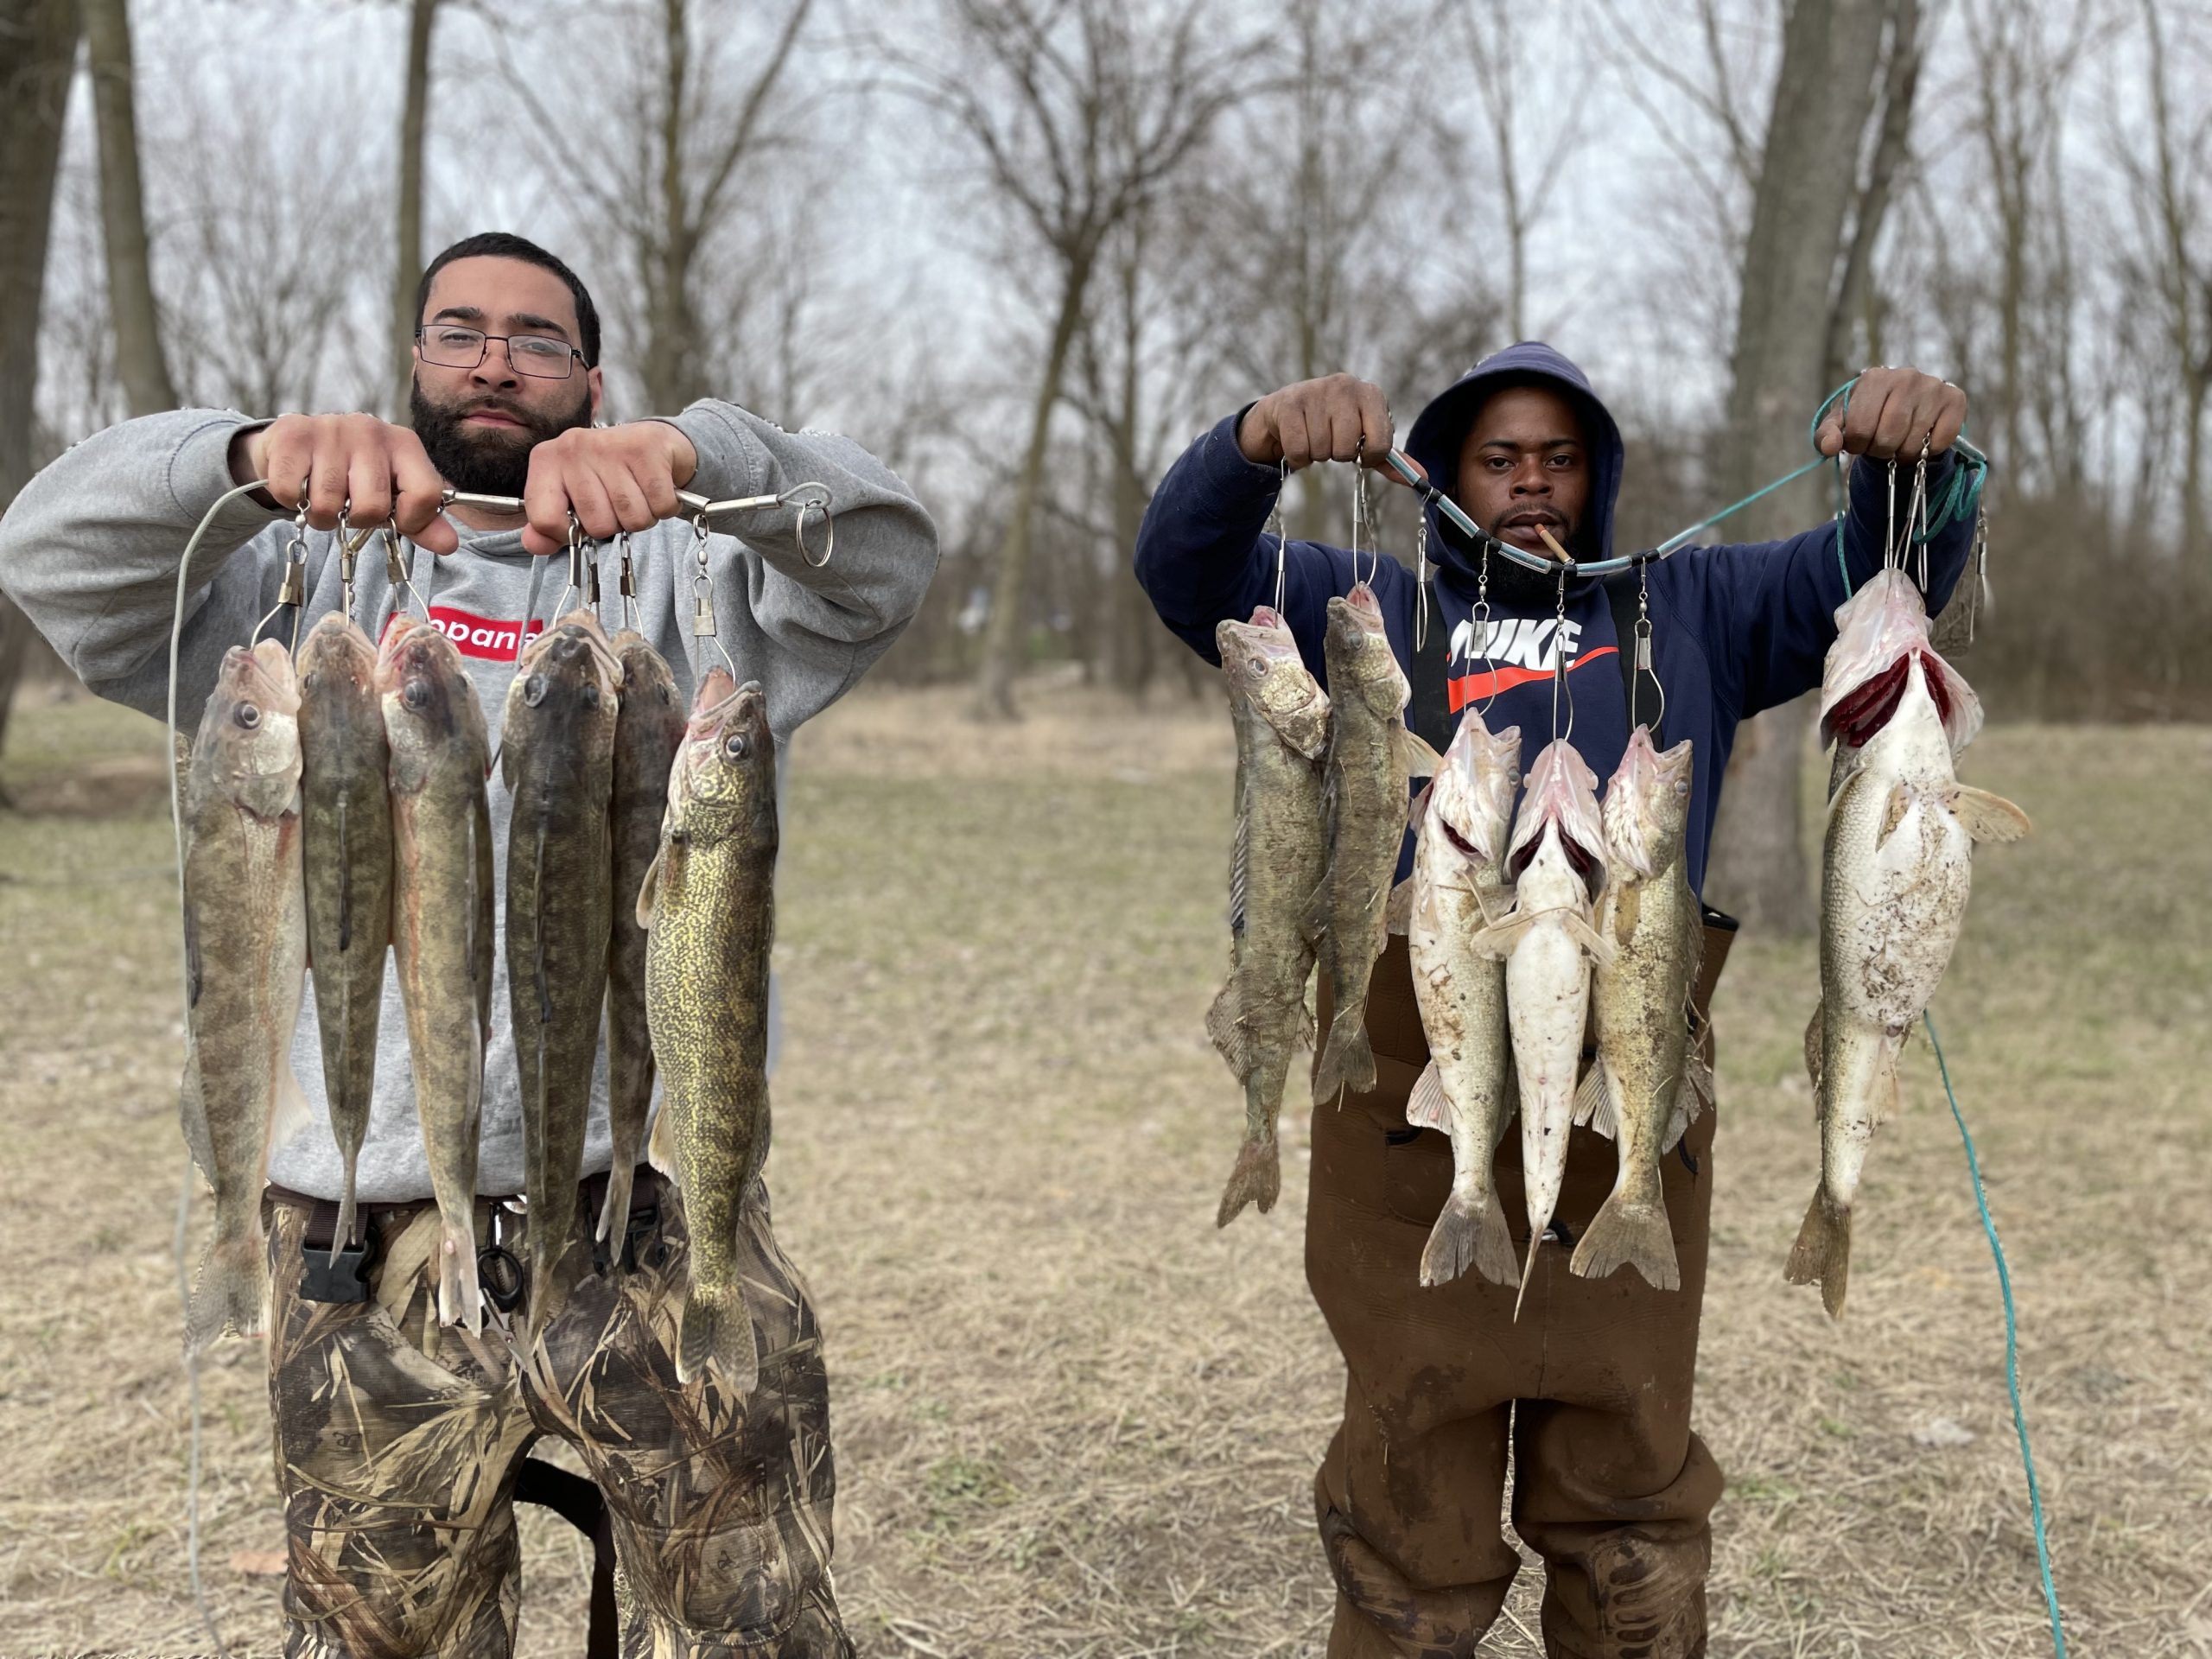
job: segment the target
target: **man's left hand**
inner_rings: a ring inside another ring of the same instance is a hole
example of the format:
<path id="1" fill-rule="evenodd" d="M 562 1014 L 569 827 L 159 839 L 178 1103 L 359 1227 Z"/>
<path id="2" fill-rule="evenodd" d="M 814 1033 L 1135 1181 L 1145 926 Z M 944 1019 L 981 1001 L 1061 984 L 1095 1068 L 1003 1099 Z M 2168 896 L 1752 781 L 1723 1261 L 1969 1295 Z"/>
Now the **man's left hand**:
<path id="1" fill-rule="evenodd" d="M 603 543 L 623 531 L 640 532 L 681 511 L 676 493 L 691 481 L 698 460 L 692 442 L 671 423 L 648 419 L 604 428 L 575 428 L 537 445 L 532 450 L 524 499 L 528 523 L 522 537 L 524 551 L 543 557 L 566 548 L 571 512 L 586 536 Z"/>
<path id="2" fill-rule="evenodd" d="M 1819 454 L 1831 458 L 1845 452 L 1878 461 L 1918 459 L 1923 444 L 1931 456 L 1949 448 L 1959 436 L 1966 422 L 1967 401 L 1963 390 L 1935 376 L 1910 368 L 1872 367 L 1864 371 L 1852 386 L 1848 397 L 1829 410 L 1815 437 Z"/>

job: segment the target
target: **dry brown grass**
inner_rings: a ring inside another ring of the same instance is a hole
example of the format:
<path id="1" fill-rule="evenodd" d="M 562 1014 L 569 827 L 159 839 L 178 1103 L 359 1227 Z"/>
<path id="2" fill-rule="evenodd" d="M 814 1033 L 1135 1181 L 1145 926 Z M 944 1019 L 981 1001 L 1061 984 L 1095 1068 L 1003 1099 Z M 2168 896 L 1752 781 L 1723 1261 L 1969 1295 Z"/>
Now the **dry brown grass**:
<path id="1" fill-rule="evenodd" d="M 1331 1598 L 1309 1512 L 1311 1471 L 1333 1421 L 1342 1371 L 1302 1286 L 1300 1183 L 1272 1216 L 1211 1227 L 1242 1109 L 1198 1027 L 1222 962 L 1229 744 L 1214 706 L 1128 704 L 1062 686 L 1033 692 L 1033 718 L 1013 730 L 969 726 L 957 693 L 855 696 L 801 738 L 794 762 L 779 950 L 790 1011 L 772 1175 L 780 1232 L 819 1299 L 832 1367 L 842 1599 L 865 1653 L 887 1656 L 1317 1654 Z M 2006 728 L 1986 735 L 1967 770 L 2037 817 L 2036 839 L 1983 858 L 1974 917 L 1937 1009 L 2020 1297 L 2023 1376 L 2076 1653 L 2212 1656 L 2212 1110 L 2207 1107 L 2212 732 Z M 2031 1656 L 2044 1641 L 2022 1482 L 2005 1403 L 1997 1286 L 1931 1058 L 1910 1059 L 1906 1110 L 1875 1148 L 1844 1325 L 1779 1277 L 1817 1160 L 1796 1041 L 1815 983 L 1808 947 L 1746 941 L 1719 998 L 1723 1112 L 1700 1419 L 1732 1482 L 1716 1520 L 1715 1655 Z M 11 1140 L 0 1320 L 0 1581 L 8 1652 L 104 1648 L 175 1654 L 202 1648 L 182 1587 L 183 1393 L 168 1238 L 181 1155 L 171 1112 L 178 1027 L 166 823 L 155 799 L 130 817 L 0 817 L 1 1106 Z M 207 1576 L 234 1643 L 271 1650 L 275 1586 L 228 1563 L 278 1543 L 257 1344 L 230 1343 L 208 1366 Z M 150 725 L 83 703 L 22 714 L 5 775 L 36 805 L 86 763 L 154 753 Z M 584 1561 L 572 1535 L 527 1511 L 526 1654 L 574 1652 Z M 1937 1418 L 1972 1432 L 1964 1446 L 1915 1440 Z M 1536 1651 L 1503 1622 L 1485 1652 Z M 1533 1625 L 1533 1573 L 1512 1611 Z M 1305 1135 L 1286 1122 L 1294 1177 Z"/>

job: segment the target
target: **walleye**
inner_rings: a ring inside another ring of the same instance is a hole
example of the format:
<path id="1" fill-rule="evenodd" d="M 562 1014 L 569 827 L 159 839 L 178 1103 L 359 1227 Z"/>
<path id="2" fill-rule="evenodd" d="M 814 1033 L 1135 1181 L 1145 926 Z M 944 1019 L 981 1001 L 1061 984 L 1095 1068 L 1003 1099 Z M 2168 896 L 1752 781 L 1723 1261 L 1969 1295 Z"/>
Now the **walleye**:
<path id="1" fill-rule="evenodd" d="M 1452 1191 L 1424 1251 L 1420 1275 L 1424 1287 L 1448 1281 L 1472 1265 L 1496 1283 L 1512 1284 L 1519 1274 L 1510 1233 L 1496 1194 L 1492 1169 L 1495 1151 L 1510 1116 L 1505 968 L 1502 961 L 1475 948 L 1476 936 L 1504 917 L 1513 899 L 1502 868 L 1513 799 L 1519 785 L 1520 731 L 1515 727 L 1492 736 L 1471 709 L 1463 716 L 1432 782 L 1421 815 L 1412 880 L 1408 940 L 1414 990 L 1433 1058 L 1414 1086 L 1406 1110 L 1408 1124 L 1443 1130 L 1451 1138 L 1454 1168 Z"/>
<path id="2" fill-rule="evenodd" d="M 1598 931 L 1614 947 L 1614 961 L 1596 972 L 1592 994 L 1599 1052 L 1578 1098 L 1576 1119 L 1617 1140 L 1617 1183 L 1578 1243 L 1569 1268 L 1579 1275 L 1602 1279 L 1626 1263 L 1657 1288 L 1679 1289 L 1680 1272 L 1664 1203 L 1658 1160 L 1676 1121 L 1687 1125 L 1695 1092 L 1688 1014 L 1703 944 L 1700 912 L 1688 880 L 1685 842 L 1694 764 L 1688 739 L 1662 753 L 1655 748 L 1648 726 L 1636 727 L 1601 806 L 1608 867 Z"/>
<path id="3" fill-rule="evenodd" d="M 729 674 L 715 668 L 703 678 L 669 782 L 669 804 L 660 848 L 637 900 L 638 923 L 647 931 L 646 1004 L 654 1058 L 665 1085 L 648 1156 L 678 1184 L 690 1239 L 689 1287 L 676 1357 L 679 1381 L 688 1382 L 715 1364 L 725 1386 L 742 1396 L 758 1386 L 758 1348 L 735 1259 L 736 1227 L 768 1153 L 770 1120 L 766 1063 L 768 972 L 773 928 L 773 875 L 779 844 L 775 745 L 760 684 L 734 687 Z"/>
<path id="4" fill-rule="evenodd" d="M 670 665 L 641 634 L 626 629 L 615 634 L 609 647 L 620 666 L 620 709 L 615 728 L 609 817 L 613 889 L 607 976 L 607 1033 L 611 1153 L 608 1188 L 594 1235 L 620 1253 L 636 1166 L 641 1157 L 654 1077 L 645 994 L 645 933 L 636 920 L 637 897 L 659 844 L 671 764 L 684 732 L 685 715 Z"/>
<path id="5" fill-rule="evenodd" d="M 534 1341 L 563 1294 L 556 1269 L 571 1246 L 607 969 L 613 879 L 608 822 L 620 673 L 594 616 L 579 612 L 561 620 L 523 650 L 506 698 L 501 742 L 501 775 L 511 798 L 505 869 L 505 950 L 522 1112 L 531 1266 L 524 1343 Z"/>
<path id="6" fill-rule="evenodd" d="M 1969 894 L 1972 842 L 2018 841 L 2031 827 L 2017 805 L 1957 782 L 1953 762 L 1979 729 L 1982 712 L 1970 687 L 1930 648 L 1923 601 L 1900 570 L 1885 569 L 1837 610 L 1838 637 L 1827 658 L 1821 697 L 1821 735 L 1836 742 L 1823 855 L 1820 957 L 1822 996 L 1806 1039 L 1822 1133 L 1822 1173 L 1784 1271 L 1790 1283 L 1820 1283 L 1827 1312 L 1840 1317 L 1847 1286 L 1852 1209 L 1873 1129 L 1896 1109 L 1897 1052 L 1936 990 L 1961 930 Z"/>
<path id="7" fill-rule="evenodd" d="M 1597 778 L 1564 738 L 1548 743 L 1531 767 L 1506 859 L 1506 874 L 1517 883 L 1513 913 L 1478 938 L 1478 947 L 1504 955 L 1510 1027 L 1517 1081 L 1530 1245 L 1522 1271 L 1521 1295 L 1524 1296 L 1562 1185 L 1593 966 L 1610 966 L 1615 953 L 1594 927 L 1592 908 L 1603 891 L 1605 832 L 1595 793 Z"/>
<path id="8" fill-rule="evenodd" d="M 443 1223 L 439 1256 L 439 1308 L 441 1322 L 482 1329 L 474 1212 L 485 1046 L 489 1026 L 494 950 L 493 852 L 486 791 L 487 741 L 482 711 L 454 643 L 435 626 L 402 612 L 391 623 L 379 651 L 377 678 L 390 752 L 389 780 L 393 842 L 392 946 L 409 1034 L 410 1073 L 435 1194 Z"/>
<path id="9" fill-rule="evenodd" d="M 316 621 L 298 652 L 306 925 L 330 1125 L 344 1162 L 344 1188 L 332 1242 L 333 1253 L 353 1240 L 358 1161 L 370 1118 L 379 1018 L 391 925 L 392 822 L 388 794 L 389 748 L 376 682 L 378 651 L 365 632 L 342 612 L 332 612 Z"/>
<path id="10" fill-rule="evenodd" d="M 1274 610 L 1262 605 L 1247 624 L 1223 620 L 1216 632 L 1236 738 L 1236 824 L 1230 875 L 1231 969 L 1206 1019 L 1208 1033 L 1245 1089 L 1247 1131 L 1217 1211 L 1217 1226 L 1224 1226 L 1249 1203 L 1269 1211 L 1280 1193 L 1277 1122 L 1294 1050 L 1309 1033 L 1305 991 L 1316 957 L 1304 928 L 1306 906 L 1325 871 L 1319 759 L 1327 742 L 1329 702 L 1301 659 L 1292 632 Z"/>
<path id="11" fill-rule="evenodd" d="M 1389 898 L 1409 816 L 1408 779 L 1433 771 L 1437 757 L 1402 721 L 1410 688 L 1390 646 L 1377 601 L 1367 583 L 1359 582 L 1346 594 L 1328 600 L 1324 656 L 1332 711 L 1324 770 L 1325 874 L 1307 910 L 1306 932 L 1317 940 L 1319 960 L 1332 992 L 1332 1022 L 1317 1059 L 1313 1086 L 1316 1100 L 1374 1089 L 1377 1073 L 1363 1021 L 1372 969 L 1386 943 Z"/>
<path id="12" fill-rule="evenodd" d="M 266 1291 L 265 1242 L 260 1208 L 269 1151 L 303 1124 L 306 1108 L 289 1059 L 303 990 L 306 935 L 302 874 L 299 701 L 291 661 L 279 641 L 226 652 L 191 752 L 184 802 L 183 901 L 189 1041 L 180 1093 L 180 1115 L 194 1157 L 213 1189 L 216 1226 L 188 1310 L 187 1342 L 194 1351 L 233 1328 L 244 1334 L 259 1327 Z"/>

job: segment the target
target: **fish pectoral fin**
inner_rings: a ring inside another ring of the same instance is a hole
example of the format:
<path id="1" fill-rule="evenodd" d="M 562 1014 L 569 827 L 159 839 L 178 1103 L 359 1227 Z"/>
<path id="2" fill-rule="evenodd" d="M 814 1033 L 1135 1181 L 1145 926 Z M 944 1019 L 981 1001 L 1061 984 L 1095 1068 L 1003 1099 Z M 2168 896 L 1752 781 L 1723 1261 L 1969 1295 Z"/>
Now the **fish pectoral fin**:
<path id="1" fill-rule="evenodd" d="M 267 1146 L 272 1149 L 286 1144 L 313 1121 L 313 1115 L 299 1081 L 288 1063 L 280 1066 L 272 1098 Z"/>
<path id="2" fill-rule="evenodd" d="M 1956 789 L 1950 807 L 1962 826 L 1975 842 L 2008 843 L 2018 841 L 2031 833 L 2031 825 L 2025 814 L 2013 803 L 1989 792 L 1961 784 Z"/>
<path id="3" fill-rule="evenodd" d="M 646 1159 L 652 1167 L 680 1185 L 674 1143 L 673 1113 L 664 1103 L 655 1116 L 645 1149 Z"/>
<path id="4" fill-rule="evenodd" d="M 1211 1042 L 1240 1081 L 1249 1076 L 1252 1064 L 1249 1036 L 1239 1019 L 1242 1000 L 1237 995 L 1237 981 L 1233 974 L 1211 1002 L 1205 1018 L 1205 1030 Z"/>
<path id="5" fill-rule="evenodd" d="M 1586 1126 L 1610 1141 L 1618 1135 L 1618 1118 L 1614 1090 L 1610 1085 L 1605 1064 L 1601 1057 L 1589 1066 L 1574 1097 L 1573 1122 L 1578 1126 Z"/>
<path id="6" fill-rule="evenodd" d="M 1611 969 L 1617 957 L 1616 947 L 1586 917 L 1568 910 L 1561 918 L 1562 925 L 1569 938 L 1583 949 L 1601 969 Z"/>
<path id="7" fill-rule="evenodd" d="M 1841 776 L 1832 779 L 1825 811 L 1825 820 L 1832 820 L 1853 787 L 1866 774 L 1864 753 L 1862 750 L 1854 752 L 1856 758 L 1850 760 Z"/>
<path id="8" fill-rule="evenodd" d="M 1824 1037 L 1825 1002 L 1816 1002 L 1806 1027 L 1803 1038 L 1803 1058 L 1815 1096 L 1816 1114 L 1818 1095 L 1822 1076 L 1822 1058 Z"/>
<path id="9" fill-rule="evenodd" d="M 1394 739 L 1408 777 L 1433 777 L 1441 766 L 1441 758 L 1432 746 L 1418 734 L 1402 726 L 1393 728 Z"/>
<path id="10" fill-rule="evenodd" d="M 1422 824 L 1431 797 L 1433 784 L 1426 784 L 1409 798 L 1408 817 L 1408 827 L 1418 831 Z"/>
<path id="11" fill-rule="evenodd" d="M 635 919 L 641 931 L 650 931 L 655 918 L 660 881 L 664 861 L 669 856 L 670 844 L 664 841 L 648 867 L 635 899 Z"/>
<path id="12" fill-rule="evenodd" d="M 1414 880 L 1410 877 L 1398 883 L 1391 889 L 1386 905 L 1386 927 L 1389 933 L 1402 936 L 1409 931 L 1414 909 Z"/>
<path id="13" fill-rule="evenodd" d="M 1330 931 L 1330 883 L 1326 873 L 1304 907 L 1300 924 L 1301 935 L 1309 945 L 1318 950 L 1321 942 Z"/>
<path id="14" fill-rule="evenodd" d="M 1413 1128 L 1448 1130 L 1449 1106 L 1437 1062 L 1432 1058 L 1419 1075 L 1409 1094 L 1405 1109 L 1406 1122 Z"/>
<path id="15" fill-rule="evenodd" d="M 1470 947 L 1478 954 L 1491 959 L 1504 960 L 1533 925 L 1534 917 L 1516 911 L 1475 933 L 1469 942 Z"/>

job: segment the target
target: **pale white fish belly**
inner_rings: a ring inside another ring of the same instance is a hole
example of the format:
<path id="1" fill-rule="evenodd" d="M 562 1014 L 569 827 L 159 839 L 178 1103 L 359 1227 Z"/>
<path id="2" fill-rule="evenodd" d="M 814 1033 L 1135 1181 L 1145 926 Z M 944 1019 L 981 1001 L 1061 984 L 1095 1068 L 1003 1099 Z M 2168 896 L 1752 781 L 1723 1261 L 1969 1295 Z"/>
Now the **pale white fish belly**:
<path id="1" fill-rule="evenodd" d="M 1526 869 L 1517 887 L 1519 912 L 1537 918 L 1515 947 L 1507 963 L 1506 985 L 1514 1056 L 1520 1087 L 1522 1148 L 1532 1236 L 1548 1224 L 1561 1185 L 1589 997 L 1591 962 L 1580 945 L 1566 931 L 1565 918 L 1587 912 L 1586 891 L 1554 839 Z"/>

